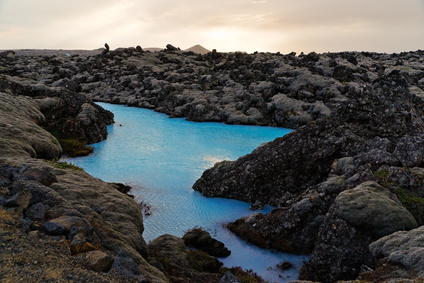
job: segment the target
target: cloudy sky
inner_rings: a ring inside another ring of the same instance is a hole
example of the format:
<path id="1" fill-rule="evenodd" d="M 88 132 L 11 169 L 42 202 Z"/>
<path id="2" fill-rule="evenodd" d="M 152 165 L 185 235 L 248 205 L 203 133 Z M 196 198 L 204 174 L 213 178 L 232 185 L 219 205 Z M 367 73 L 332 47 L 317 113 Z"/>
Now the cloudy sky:
<path id="1" fill-rule="evenodd" d="M 424 0 L 213 0 L 74 0 L 0 0 L 0 49 L 19 49 L 26 48 L 49 49 L 94 49 L 102 47 L 106 41 L 112 48 L 135 46 L 150 47 L 164 47 L 170 43 L 183 49 L 199 44 L 211 50 L 226 51 L 242 50 L 247 52 L 264 51 L 287 53 L 293 51 L 299 52 L 356 51 L 397 52 L 424 49 Z"/>

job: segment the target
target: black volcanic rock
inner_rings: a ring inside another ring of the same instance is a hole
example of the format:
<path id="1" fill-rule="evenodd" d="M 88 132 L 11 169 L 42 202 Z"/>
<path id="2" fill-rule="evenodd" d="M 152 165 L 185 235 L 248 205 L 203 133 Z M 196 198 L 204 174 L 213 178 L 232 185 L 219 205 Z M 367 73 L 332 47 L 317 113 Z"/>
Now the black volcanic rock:
<path id="1" fill-rule="evenodd" d="M 373 260 L 367 246 L 374 240 L 396 231 L 415 228 L 418 222 L 422 221 L 417 210 L 407 206 L 407 198 L 399 194 L 399 179 L 389 178 L 386 167 L 395 168 L 409 164 L 422 167 L 421 143 L 424 126 L 422 116 L 424 105 L 422 99 L 409 92 L 408 78 L 395 73 L 360 88 L 349 88 L 349 100 L 337 104 L 331 117 L 310 123 L 283 137 L 261 146 L 251 153 L 232 162 L 227 161 L 215 164 L 213 168 L 206 170 L 192 188 L 207 196 L 233 198 L 251 202 L 260 201 L 280 207 L 265 215 L 256 214 L 238 220 L 228 225 L 229 229 L 241 237 L 259 246 L 297 253 L 312 253 L 311 259 L 302 270 L 302 279 L 327 282 L 345 279 L 355 279 L 361 271 L 361 265 L 373 265 Z M 380 191 L 388 193 L 386 200 L 375 191 L 377 187 L 367 187 L 367 181 L 380 181 Z M 354 205 L 340 205 L 341 197 L 350 195 L 357 191 L 359 195 L 352 199 Z M 381 204 L 372 203 L 372 195 L 381 200 Z M 382 208 L 379 212 L 374 211 L 374 207 Z M 395 220 L 405 214 L 405 219 Z"/>
<path id="2" fill-rule="evenodd" d="M 193 247 L 201 250 L 207 253 L 212 256 L 219 257 L 228 257 L 231 253 L 231 251 L 227 249 L 223 243 L 211 237 L 211 236 L 208 232 L 201 228 L 195 228 L 185 233 L 182 238 L 186 246 Z"/>

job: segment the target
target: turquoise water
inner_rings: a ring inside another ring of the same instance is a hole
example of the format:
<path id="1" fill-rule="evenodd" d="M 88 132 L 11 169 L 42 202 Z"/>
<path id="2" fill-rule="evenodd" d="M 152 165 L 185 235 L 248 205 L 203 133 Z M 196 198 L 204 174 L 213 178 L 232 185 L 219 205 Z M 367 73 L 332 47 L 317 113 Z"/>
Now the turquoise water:
<path id="1" fill-rule="evenodd" d="M 249 153 L 262 143 L 270 141 L 291 131 L 286 129 L 267 127 L 226 125 L 222 123 L 201 123 L 189 122 L 182 118 L 172 119 L 163 114 L 151 110 L 99 103 L 103 107 L 115 113 L 115 124 L 108 126 L 109 134 L 107 140 L 93 145 L 95 149 L 92 156 L 62 159 L 84 168 L 90 174 L 109 182 L 118 182 L 125 183 L 133 187 L 131 194 L 135 195 L 137 200 L 151 205 L 151 215 L 144 217 L 145 230 L 143 235 L 147 242 L 165 233 L 181 236 L 188 230 L 198 226 L 205 228 L 216 238 L 224 243 L 232 252 L 231 257 L 219 259 L 227 266 L 238 266 L 255 271 L 269 281 L 282 282 L 295 279 L 305 257 L 291 255 L 260 249 L 241 240 L 222 226 L 224 224 L 252 213 L 249 209 L 250 204 L 234 200 L 218 198 L 207 198 L 192 190 L 192 186 L 205 169 L 212 167 L 216 162 L 224 160 L 234 160 L 241 156 Z M 297 267 L 283 273 L 275 268 L 277 264 L 287 260 L 292 262 Z M 263 213 L 270 211 L 272 207 L 266 206 Z"/>

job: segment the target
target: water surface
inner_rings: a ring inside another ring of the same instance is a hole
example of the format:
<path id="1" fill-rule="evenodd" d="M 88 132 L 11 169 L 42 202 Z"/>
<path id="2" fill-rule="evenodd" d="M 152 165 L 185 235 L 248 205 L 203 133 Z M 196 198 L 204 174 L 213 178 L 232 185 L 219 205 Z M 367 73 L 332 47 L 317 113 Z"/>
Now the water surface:
<path id="1" fill-rule="evenodd" d="M 296 279 L 298 269 L 302 266 L 303 257 L 260 249 L 241 240 L 223 227 L 224 224 L 252 213 L 249 209 L 250 204 L 239 201 L 219 198 L 207 198 L 192 189 L 192 185 L 201 175 L 204 170 L 213 166 L 216 162 L 224 160 L 234 160 L 241 156 L 249 153 L 261 144 L 282 136 L 291 130 L 269 127 L 226 125 L 222 123 L 201 123 L 189 122 L 182 118 L 172 119 L 163 114 L 151 110 L 99 103 L 103 107 L 115 113 L 115 124 L 108 126 L 109 134 L 107 140 L 93 145 L 95 149 L 93 155 L 65 160 L 84 168 L 90 174 L 109 182 L 119 182 L 128 184 L 133 187 L 131 192 L 138 200 L 150 204 L 153 214 L 144 217 L 145 230 L 143 236 L 148 242 L 160 235 L 167 233 L 181 237 L 187 230 L 200 226 L 211 232 L 214 237 L 223 242 L 232 252 L 231 257 L 219 259 L 227 266 L 241 266 L 247 269 L 252 269 L 267 280 L 279 282 Z M 283 273 L 275 268 L 277 264 L 287 260 L 292 262 L 297 267 Z M 270 211 L 272 207 L 266 206 L 263 213 Z"/>

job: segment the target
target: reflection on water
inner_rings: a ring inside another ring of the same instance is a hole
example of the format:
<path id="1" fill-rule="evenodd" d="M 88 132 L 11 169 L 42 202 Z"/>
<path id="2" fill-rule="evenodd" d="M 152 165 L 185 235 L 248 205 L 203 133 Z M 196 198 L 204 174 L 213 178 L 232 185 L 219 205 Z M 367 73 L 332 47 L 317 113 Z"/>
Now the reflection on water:
<path id="1" fill-rule="evenodd" d="M 150 110 L 105 104 L 100 104 L 115 114 L 115 124 L 108 127 L 109 135 L 107 140 L 94 145 L 95 149 L 94 154 L 86 157 L 74 158 L 66 160 L 84 168 L 89 173 L 106 181 L 126 183 L 133 187 L 131 193 L 151 207 L 152 214 L 144 218 L 145 231 L 142 236 L 149 242 L 158 236 L 167 233 L 181 237 L 187 230 L 200 226 L 215 233 L 216 238 L 224 242 L 232 252 L 231 256 L 222 260 L 226 266 L 240 265 L 244 268 L 251 269 L 270 281 L 282 282 L 297 278 L 296 268 L 284 273 L 275 269 L 276 264 L 287 260 L 292 262 L 298 269 L 301 265 L 303 257 L 295 256 L 263 250 L 242 241 L 223 228 L 223 224 L 253 213 L 249 209 L 250 204 L 234 200 L 215 198 L 205 198 L 199 193 L 192 190 L 192 186 L 205 169 L 212 167 L 215 163 L 224 160 L 233 160 L 250 152 L 262 143 L 270 141 L 289 132 L 291 130 L 266 127 L 240 126 L 231 126 L 220 123 L 199 123 L 189 122 L 182 119 L 171 119 L 164 115 Z M 267 206 L 263 212 L 271 211 L 271 207 Z"/>
<path id="2" fill-rule="evenodd" d="M 208 155 L 203 157 L 203 161 L 204 161 L 201 168 L 198 168 L 204 170 L 205 170 L 214 166 L 214 164 L 225 160 L 230 160 L 230 158 L 228 157 L 217 157 Z"/>

